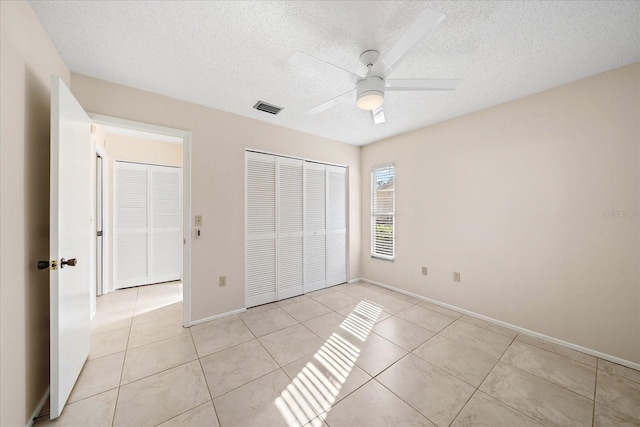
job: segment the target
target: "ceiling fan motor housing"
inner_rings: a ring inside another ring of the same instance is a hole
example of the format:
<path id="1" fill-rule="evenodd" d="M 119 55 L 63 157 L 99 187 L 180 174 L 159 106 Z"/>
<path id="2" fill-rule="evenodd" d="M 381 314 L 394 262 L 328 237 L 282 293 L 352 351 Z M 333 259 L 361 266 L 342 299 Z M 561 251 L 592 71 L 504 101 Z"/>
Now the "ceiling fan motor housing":
<path id="1" fill-rule="evenodd" d="M 357 101 L 357 105 L 360 109 L 367 110 L 374 110 L 382 106 L 384 99 L 384 90 L 385 84 L 384 79 L 378 76 L 369 76 L 358 81 L 356 85 Z"/>

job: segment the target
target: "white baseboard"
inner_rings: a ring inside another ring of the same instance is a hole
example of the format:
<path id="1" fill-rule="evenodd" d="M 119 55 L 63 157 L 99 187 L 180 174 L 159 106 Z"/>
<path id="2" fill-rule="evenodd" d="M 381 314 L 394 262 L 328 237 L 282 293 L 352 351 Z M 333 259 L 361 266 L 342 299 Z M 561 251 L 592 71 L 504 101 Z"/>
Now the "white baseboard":
<path id="1" fill-rule="evenodd" d="M 195 320 L 190 322 L 189 326 L 195 326 L 195 325 L 207 322 L 221 318 L 231 316 L 237 314 L 239 314 L 246 311 L 246 308 L 242 308 L 240 309 L 239 309 L 224 313 L 216 315 L 201 319 Z"/>
<path id="2" fill-rule="evenodd" d="M 364 280 L 363 278 L 353 278 L 355 279 L 351 279 L 346 282 L 350 284 L 354 283 Z"/>
<path id="3" fill-rule="evenodd" d="M 587 354 L 619 364 L 636 370 L 640 370 L 640 364 L 636 363 L 572 343 L 568 342 L 536 332 L 480 314 L 416 294 L 382 283 L 365 278 L 359 279 L 360 280 L 413 297 L 425 301 L 429 302 L 454 311 L 510 329 L 517 332 L 572 349 Z"/>
<path id="4" fill-rule="evenodd" d="M 26 425 L 26 427 L 31 427 L 33 426 L 36 419 L 41 412 L 49 396 L 50 392 L 50 388 L 48 386 L 46 390 L 46 391 L 33 412 L 31 415 L 29 422 Z"/>

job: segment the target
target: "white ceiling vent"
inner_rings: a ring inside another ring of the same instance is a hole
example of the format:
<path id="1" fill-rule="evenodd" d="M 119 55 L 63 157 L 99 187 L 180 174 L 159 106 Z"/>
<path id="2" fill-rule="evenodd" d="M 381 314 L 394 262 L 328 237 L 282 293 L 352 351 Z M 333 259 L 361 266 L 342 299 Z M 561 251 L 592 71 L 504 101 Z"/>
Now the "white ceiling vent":
<path id="1" fill-rule="evenodd" d="M 267 103 L 262 101 L 258 101 L 253 107 L 254 108 L 261 111 L 274 115 L 276 115 L 284 108 L 273 105 Z"/>

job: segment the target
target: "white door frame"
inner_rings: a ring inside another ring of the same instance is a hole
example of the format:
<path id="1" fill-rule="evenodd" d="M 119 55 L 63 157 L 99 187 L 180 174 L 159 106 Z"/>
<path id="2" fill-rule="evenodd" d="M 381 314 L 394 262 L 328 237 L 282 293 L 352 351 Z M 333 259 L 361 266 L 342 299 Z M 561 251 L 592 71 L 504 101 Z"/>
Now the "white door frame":
<path id="1" fill-rule="evenodd" d="M 183 178 L 183 237 L 184 241 L 183 250 L 183 267 L 182 271 L 183 291 L 183 325 L 187 327 L 191 326 L 191 223 L 191 132 L 189 131 L 129 120 L 100 114 L 88 113 L 89 116 L 93 123 L 114 126 L 172 136 L 182 138 L 183 142 L 183 162 L 182 166 Z"/>

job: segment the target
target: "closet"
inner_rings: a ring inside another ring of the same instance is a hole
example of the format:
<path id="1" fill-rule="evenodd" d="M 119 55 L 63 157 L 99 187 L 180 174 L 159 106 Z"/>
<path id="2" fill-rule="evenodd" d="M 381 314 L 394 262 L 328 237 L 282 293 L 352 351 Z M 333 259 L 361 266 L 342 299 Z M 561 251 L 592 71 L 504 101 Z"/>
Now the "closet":
<path id="1" fill-rule="evenodd" d="M 115 182 L 114 199 L 114 271 L 115 289 L 181 279 L 181 178 L 181 169 L 177 167 L 162 166 L 116 161 L 114 165 Z"/>
<path id="2" fill-rule="evenodd" d="M 250 307 L 291 297 L 341 283 L 346 282 L 346 222 L 347 218 L 346 205 L 346 168 L 298 159 L 247 151 L 246 156 L 246 306 Z"/>

